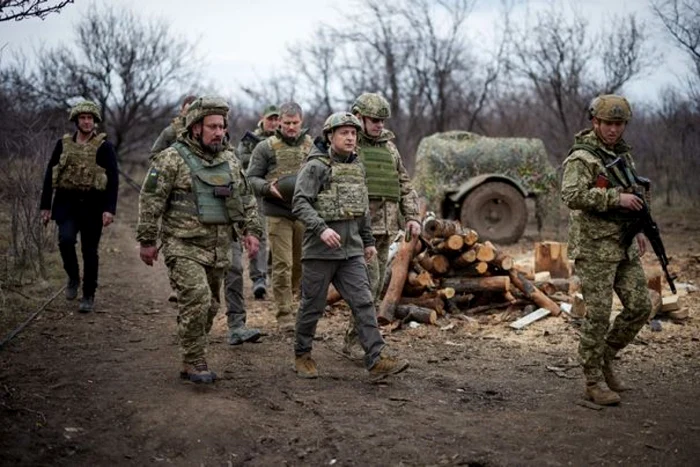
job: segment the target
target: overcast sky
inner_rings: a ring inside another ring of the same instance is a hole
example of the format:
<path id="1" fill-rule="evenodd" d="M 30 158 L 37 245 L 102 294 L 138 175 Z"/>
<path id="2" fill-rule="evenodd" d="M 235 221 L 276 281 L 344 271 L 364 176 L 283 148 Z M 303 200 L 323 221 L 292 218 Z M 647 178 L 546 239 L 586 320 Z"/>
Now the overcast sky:
<path id="1" fill-rule="evenodd" d="M 76 0 L 75 4 L 67 6 L 60 15 L 49 15 L 44 21 L 34 19 L 17 22 L 0 22 L 0 48 L 5 47 L 0 58 L 17 51 L 29 54 L 42 44 L 71 43 L 73 36 L 73 26 L 92 5 L 110 4 L 131 9 L 145 16 L 163 18 L 177 31 L 198 42 L 198 53 L 206 59 L 206 66 L 203 72 L 225 95 L 234 95 L 241 84 L 250 84 L 265 77 L 284 59 L 287 45 L 309 38 L 319 22 L 336 23 L 344 20 L 343 12 L 352 11 L 353 1 L 309 0 L 280 1 L 276 0 L 243 1 L 239 0 L 143 0 L 138 2 L 131 0 Z M 635 101 L 655 102 L 662 87 L 678 84 L 680 77 L 689 69 L 684 55 L 673 47 L 658 29 L 656 46 L 665 58 L 665 63 L 648 76 L 629 84 L 624 92 Z M 570 2 L 593 23 L 604 23 L 604 18 L 635 11 L 640 19 L 652 21 L 652 15 L 646 0 L 581 0 Z M 480 0 L 469 20 L 468 33 L 482 43 L 491 37 L 499 18 L 500 0 Z M 515 19 L 522 16 L 527 8 L 534 9 L 550 4 L 550 0 L 519 0 L 520 5 L 515 11 Z"/>

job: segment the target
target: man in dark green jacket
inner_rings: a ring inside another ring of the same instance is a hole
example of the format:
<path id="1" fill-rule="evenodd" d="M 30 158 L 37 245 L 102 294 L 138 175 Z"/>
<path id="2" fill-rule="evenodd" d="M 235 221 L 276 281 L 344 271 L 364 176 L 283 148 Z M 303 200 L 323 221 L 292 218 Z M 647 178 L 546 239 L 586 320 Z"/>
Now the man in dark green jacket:
<path id="1" fill-rule="evenodd" d="M 315 361 L 311 357 L 312 344 L 318 320 L 322 317 L 329 283 L 333 284 L 352 309 L 360 342 L 365 352 L 365 363 L 372 379 L 379 379 L 405 370 L 409 366 L 408 362 L 389 356 L 378 328 L 366 264 L 376 253 L 370 224 L 368 195 L 364 168 L 355 151 L 360 122 L 349 112 L 331 114 L 324 124 L 324 140 L 317 140 L 297 178 L 293 201 L 293 212 L 305 225 L 302 253 L 302 298 L 296 322 L 295 367 L 299 377 L 315 379 L 318 375 Z"/>

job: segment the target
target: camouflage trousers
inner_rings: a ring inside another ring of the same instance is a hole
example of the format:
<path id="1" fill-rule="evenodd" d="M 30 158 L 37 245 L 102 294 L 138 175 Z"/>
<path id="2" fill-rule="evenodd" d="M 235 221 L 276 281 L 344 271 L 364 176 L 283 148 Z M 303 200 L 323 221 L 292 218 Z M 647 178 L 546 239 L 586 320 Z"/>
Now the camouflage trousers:
<path id="1" fill-rule="evenodd" d="M 298 220 L 293 220 L 283 217 L 270 216 L 267 219 L 268 241 L 272 257 L 272 280 L 273 296 L 276 307 L 276 317 L 294 314 L 293 300 L 295 295 L 299 290 L 301 278 L 301 259 L 302 239 L 304 232 L 304 225 Z"/>
<path id="2" fill-rule="evenodd" d="M 229 329 L 236 329 L 245 327 L 247 315 L 243 293 L 244 280 L 243 282 L 242 246 L 239 241 L 234 241 L 231 247 L 231 265 L 226 274 L 224 281 L 224 289 L 227 313 L 227 320 Z"/>
<path id="3" fill-rule="evenodd" d="M 206 356 L 207 337 L 220 304 L 220 295 L 225 269 L 207 266 L 185 257 L 171 257 L 166 259 L 170 283 L 177 295 L 178 319 L 178 334 L 183 363 L 194 363 Z"/>
<path id="4" fill-rule="evenodd" d="M 375 242 L 375 246 L 377 253 L 369 262 L 367 266 L 368 270 L 370 287 L 375 307 L 377 309 L 381 301 L 387 264 L 389 249 L 394 236 L 384 235 L 374 235 Z M 355 345 L 358 341 L 353 315 L 351 315 L 346 329 L 345 340 L 346 345 Z"/>
<path id="5" fill-rule="evenodd" d="M 582 291 L 586 308 L 586 315 L 582 327 L 579 348 L 579 354 L 586 379 L 590 382 L 599 382 L 604 380 L 602 372 L 603 358 L 611 358 L 634 339 L 648 319 L 651 311 L 651 305 L 645 275 L 639 258 L 617 262 L 583 259 L 577 259 L 575 265 L 576 270 L 582 281 Z M 624 308 L 610 326 L 610 320 L 613 289 L 618 296 Z"/>
<path id="6" fill-rule="evenodd" d="M 342 260 L 303 260 L 302 297 L 296 321 L 295 352 L 297 356 L 311 351 L 317 324 L 324 312 L 329 284 L 332 283 L 349 306 L 357 323 L 358 339 L 365 353 L 364 361 L 366 368 L 371 368 L 376 362 L 385 344 L 378 328 L 375 309 L 370 291 L 366 264 L 362 255 Z"/>

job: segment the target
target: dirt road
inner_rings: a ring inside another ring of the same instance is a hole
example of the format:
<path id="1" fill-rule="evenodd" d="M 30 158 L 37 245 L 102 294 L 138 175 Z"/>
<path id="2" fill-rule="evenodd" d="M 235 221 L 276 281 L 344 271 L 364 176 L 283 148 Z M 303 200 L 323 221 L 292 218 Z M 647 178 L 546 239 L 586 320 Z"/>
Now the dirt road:
<path id="1" fill-rule="evenodd" d="M 583 384 L 576 363 L 577 327 L 562 318 L 548 318 L 517 334 L 502 323 L 444 319 L 439 325 L 455 324 L 450 330 L 423 326 L 387 335 L 388 342 L 411 361 L 411 368 L 387 384 L 370 384 L 363 369 L 339 354 L 347 311 L 338 308 L 322 320 L 314 352 L 322 375 L 318 380 L 298 380 L 292 370 L 292 340 L 276 333 L 270 303 L 251 300 L 247 289 L 251 323 L 269 333 L 261 343 L 230 347 L 225 342 L 225 316 L 219 315 L 211 337 L 209 365 L 222 377 L 212 388 L 180 382 L 175 329 L 175 310 L 166 303 L 169 290 L 164 265 L 149 268 L 140 263 L 133 233 L 134 212 L 126 212 L 106 231 L 102 244 L 102 266 L 96 314 L 77 314 L 77 303 L 57 298 L 38 320 L 0 352 L 0 465 L 349 465 L 696 465 L 700 454 L 700 385 L 698 292 L 682 298 L 691 309 L 691 319 L 681 324 L 664 322 L 662 333 L 652 333 L 648 325 L 621 357 L 622 374 L 634 387 L 620 406 L 596 410 L 580 405 Z M 669 249 L 683 282 L 700 281 L 698 247 L 677 237 Z M 526 240 L 514 249 L 530 247 Z"/>

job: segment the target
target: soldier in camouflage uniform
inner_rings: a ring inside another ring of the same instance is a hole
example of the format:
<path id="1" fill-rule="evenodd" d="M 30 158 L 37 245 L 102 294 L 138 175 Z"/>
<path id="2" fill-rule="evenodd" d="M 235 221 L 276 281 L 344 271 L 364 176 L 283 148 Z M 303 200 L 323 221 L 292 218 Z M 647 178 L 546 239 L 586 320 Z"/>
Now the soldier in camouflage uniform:
<path id="1" fill-rule="evenodd" d="M 79 266 L 75 249 L 78 233 L 80 233 L 84 271 L 83 282 L 83 292 L 78 311 L 85 313 L 94 310 L 94 298 L 97 287 L 99 263 L 98 249 L 102 228 L 112 224 L 116 209 L 118 190 L 118 173 L 116 153 L 111 143 L 106 140 L 106 133 L 96 133 L 96 124 L 101 122 L 100 108 L 92 101 L 84 101 L 75 105 L 70 112 L 69 120 L 76 124 L 76 133 L 64 135 L 57 143 L 52 154 L 45 174 L 40 205 L 41 215 L 45 226 L 53 218 L 58 226 L 59 246 L 64 268 L 69 278 L 65 292 L 68 301 L 76 298 L 80 281 Z"/>
<path id="2" fill-rule="evenodd" d="M 361 129 L 360 121 L 350 113 L 340 112 L 329 116 L 323 127 L 324 139 L 318 138 L 298 176 L 293 199 L 293 211 L 304 223 L 302 298 L 296 322 L 295 368 L 299 377 L 315 379 L 318 375 L 316 365 L 311 356 L 312 344 L 318 321 L 323 314 L 328 287 L 331 282 L 349 305 L 356 320 L 360 342 L 365 352 L 365 365 L 373 379 L 401 372 L 408 367 L 408 363 L 389 356 L 378 328 L 367 270 L 366 261 L 376 255 L 370 224 L 368 195 L 364 168 L 355 150 L 357 134 Z"/>
<path id="3" fill-rule="evenodd" d="M 385 120 L 391 117 L 391 110 L 388 101 L 379 94 L 364 93 L 355 100 L 351 110 L 363 125 L 358 137 L 357 151 L 366 169 L 372 232 L 374 237 L 377 254 L 368 264 L 370 281 L 375 306 L 379 304 L 383 287 L 389 248 L 398 231 L 404 229 L 414 235 L 419 235 L 421 231 L 418 209 L 418 197 L 411 185 L 410 179 L 396 145 L 392 141 L 395 137 L 392 132 L 384 128 Z M 351 318 L 346 335 L 343 351 L 350 356 L 353 348 L 357 343 L 357 333 Z"/>
<path id="4" fill-rule="evenodd" d="M 256 194 L 263 198 L 263 210 L 267 218 L 268 237 L 272 258 L 272 283 L 278 326 L 282 332 L 291 332 L 294 328 L 294 319 L 293 296 L 299 289 L 301 273 L 301 245 L 304 228 L 302 224 L 291 211 L 291 196 L 296 175 L 304 158 L 309 152 L 313 142 L 306 129 L 301 129 L 303 116 L 301 107 L 293 101 L 280 106 L 280 127 L 275 134 L 256 146 L 253 151 L 247 175 Z"/>
<path id="5" fill-rule="evenodd" d="M 258 329 L 246 328 L 246 313 L 243 295 L 243 265 L 241 260 L 242 250 L 240 242 L 234 242 L 232 249 L 232 262 L 231 267 L 226 275 L 224 284 L 229 332 L 229 345 L 239 345 L 245 342 L 257 342 L 262 334 Z M 259 142 L 273 135 L 279 124 L 279 109 L 271 104 L 264 109 L 257 127 L 253 132 L 248 132 L 239 143 L 236 153 L 245 171 L 248 167 L 252 151 Z M 253 293 L 256 299 L 262 299 L 266 296 L 267 258 L 268 254 L 267 245 L 265 223 L 262 223 L 263 231 L 258 252 L 249 262 L 249 276 L 253 284 Z M 262 220 L 262 199 L 257 198 L 258 214 Z"/>
<path id="6" fill-rule="evenodd" d="M 151 158 L 168 147 L 175 143 L 180 134 L 184 133 L 185 127 L 185 117 L 188 109 L 191 104 L 197 97 L 189 94 L 183 101 L 179 115 L 175 117 L 167 127 L 163 129 L 151 148 L 150 155 Z"/>
<path id="7" fill-rule="evenodd" d="M 569 251 L 575 262 L 575 268 L 582 281 L 582 289 L 587 311 L 581 334 L 579 352 L 586 381 L 586 397 L 603 406 L 620 402 L 619 392 L 627 389 L 616 375 L 612 366 L 615 355 L 633 340 L 650 315 L 651 305 L 644 274 L 639 257 L 646 249 L 645 239 L 640 233 L 631 244 L 623 245 L 621 241 L 631 221 L 630 211 L 639 211 L 643 207 L 641 199 L 624 188 L 623 178 L 634 183 L 634 165 L 630 148 L 621 137 L 631 116 L 631 110 L 626 98 L 614 95 L 602 95 L 593 100 L 589 110 L 593 128 L 584 130 L 575 136 L 575 143 L 564 163 L 562 187 L 562 200 L 571 210 L 569 237 Z M 610 326 L 610 319 L 613 289 L 625 307 Z M 605 168 L 619 156 L 626 161 L 631 173 L 623 173 L 616 168 Z"/>
<path id="8" fill-rule="evenodd" d="M 219 307 L 219 296 L 225 272 L 229 265 L 229 256 L 233 240 L 241 235 L 249 255 L 254 255 L 257 251 L 261 228 L 254 197 L 235 155 L 224 142 L 229 107 L 224 99 L 216 97 L 200 97 L 192 103 L 186 115 L 186 130 L 173 145 L 154 157 L 141 190 L 137 231 L 141 260 L 151 266 L 158 257 L 157 240 L 159 236 L 171 283 L 176 290 L 178 307 L 178 333 L 183 361 L 182 378 L 193 382 L 212 383 L 216 376 L 207 366 L 206 357 L 207 336 Z"/>

